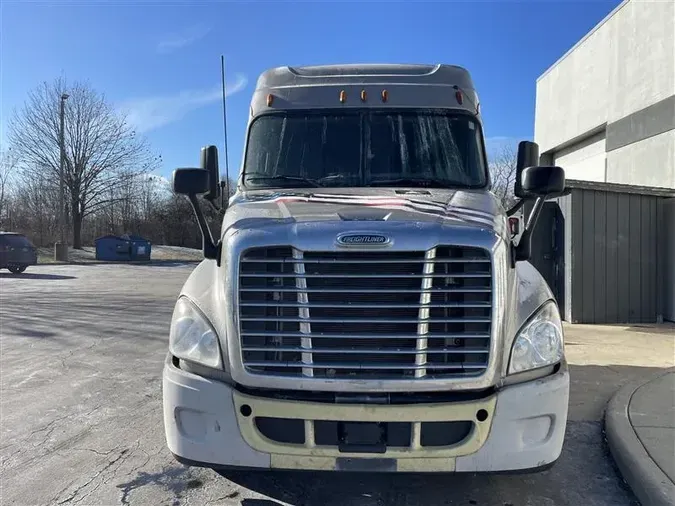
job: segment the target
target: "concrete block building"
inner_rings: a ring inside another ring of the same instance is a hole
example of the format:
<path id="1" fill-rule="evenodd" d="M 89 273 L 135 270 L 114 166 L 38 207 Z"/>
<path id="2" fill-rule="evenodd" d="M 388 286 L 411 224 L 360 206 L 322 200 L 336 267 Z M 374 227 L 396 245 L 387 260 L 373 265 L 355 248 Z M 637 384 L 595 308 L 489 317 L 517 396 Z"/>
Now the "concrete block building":
<path id="1" fill-rule="evenodd" d="M 541 242 L 554 244 L 546 256 L 535 260 L 556 293 L 567 321 L 591 323 L 644 323 L 675 319 L 675 5 L 673 1 L 625 0 L 538 78 L 536 86 L 535 139 L 539 145 L 543 164 L 556 164 L 565 169 L 571 193 L 547 204 L 548 209 L 538 227 Z"/>

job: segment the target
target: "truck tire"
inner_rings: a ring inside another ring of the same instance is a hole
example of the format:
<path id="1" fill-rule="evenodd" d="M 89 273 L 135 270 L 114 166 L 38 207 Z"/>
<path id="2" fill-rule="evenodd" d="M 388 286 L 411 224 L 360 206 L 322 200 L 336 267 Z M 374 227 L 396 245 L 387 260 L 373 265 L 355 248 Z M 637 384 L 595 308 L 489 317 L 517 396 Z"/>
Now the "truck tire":
<path id="1" fill-rule="evenodd" d="M 15 274 L 19 274 L 25 271 L 27 267 L 28 266 L 22 265 L 13 265 L 8 267 L 9 271 Z"/>

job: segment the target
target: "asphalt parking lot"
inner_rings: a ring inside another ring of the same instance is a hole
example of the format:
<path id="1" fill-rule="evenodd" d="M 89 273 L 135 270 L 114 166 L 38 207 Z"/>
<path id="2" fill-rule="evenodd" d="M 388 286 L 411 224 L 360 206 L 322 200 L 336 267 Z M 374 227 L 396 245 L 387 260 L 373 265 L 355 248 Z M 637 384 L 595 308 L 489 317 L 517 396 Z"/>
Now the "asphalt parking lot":
<path id="1" fill-rule="evenodd" d="M 602 413 L 609 396 L 624 383 L 673 364 L 673 338 L 672 329 L 572 327 L 566 335 L 573 384 L 567 435 L 562 457 L 551 470 L 535 475 L 493 476 L 345 475 L 306 473 L 231 473 L 223 477 L 207 469 L 187 468 L 175 462 L 165 446 L 161 408 L 161 372 L 166 351 L 170 316 L 177 293 L 195 264 L 139 265 L 36 266 L 19 277 L 0 271 L 0 458 L 0 504 L 5 505 L 231 505 L 254 506 L 294 505 L 349 506 L 479 505 L 483 506 L 624 505 L 637 504 L 615 470 L 602 436 Z"/>

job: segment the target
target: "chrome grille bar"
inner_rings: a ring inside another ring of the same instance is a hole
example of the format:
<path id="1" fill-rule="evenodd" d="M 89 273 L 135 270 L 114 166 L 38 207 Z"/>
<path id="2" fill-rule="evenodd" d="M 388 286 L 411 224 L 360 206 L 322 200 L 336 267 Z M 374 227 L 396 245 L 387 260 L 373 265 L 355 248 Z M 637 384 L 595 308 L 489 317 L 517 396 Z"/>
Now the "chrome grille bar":
<path id="1" fill-rule="evenodd" d="M 417 259 L 401 260 L 402 259 L 355 260 L 343 259 L 337 260 L 316 259 L 308 260 L 284 259 L 264 259 L 253 258 L 244 260 L 248 263 L 290 263 L 319 264 L 394 264 L 417 262 Z M 461 259 L 434 259 L 428 261 L 431 263 L 490 263 L 490 259 L 480 258 L 463 258 Z"/>
<path id="2" fill-rule="evenodd" d="M 359 334 L 351 333 L 348 335 L 352 338 L 378 340 L 382 339 L 386 340 L 393 339 L 416 339 L 417 334 L 385 334 L 381 335 L 365 334 Z M 490 339 L 490 334 L 448 334 L 428 333 L 426 339 Z M 305 334 L 286 332 L 261 331 L 259 332 L 245 332 L 240 335 L 250 337 L 260 336 L 261 337 L 287 337 L 291 338 L 295 337 L 299 338 Z M 312 339 L 342 339 L 346 336 L 342 334 L 312 333 Z"/>
<path id="3" fill-rule="evenodd" d="M 389 293 L 419 293 L 420 289 L 380 289 L 333 289 L 332 292 L 337 293 L 380 293 L 384 292 Z M 469 288 L 465 289 L 430 289 L 429 293 L 491 293 L 491 290 L 479 288 Z M 295 293 L 300 291 L 308 293 L 324 292 L 326 290 L 320 289 L 313 289 L 309 288 L 302 290 L 295 288 L 279 288 L 276 292 Z M 246 292 L 269 292 L 270 288 L 243 288 L 239 291 Z"/>
<path id="4" fill-rule="evenodd" d="M 411 274 L 396 275 L 380 274 L 363 274 L 358 277 L 365 279 L 379 279 L 383 278 L 390 279 L 402 279 L 419 278 L 424 279 L 437 277 L 440 278 L 448 277 L 448 275 L 442 274 L 437 275 L 424 273 L 419 275 Z M 260 274 L 246 274 L 241 277 L 260 278 L 295 278 L 299 275 L 297 273 L 289 274 L 270 274 L 262 273 Z M 336 274 L 305 274 L 303 271 L 302 279 L 313 278 L 342 278 L 344 275 Z M 489 278 L 490 274 L 454 274 L 450 277 L 457 278 Z M 293 264 L 296 265 L 302 265 L 304 271 L 304 264 Z M 433 268 L 433 262 L 431 265 Z"/>
<path id="5" fill-rule="evenodd" d="M 261 303 L 255 302 L 253 303 L 242 303 L 241 306 L 248 307 L 298 307 L 319 308 L 352 308 L 365 309 L 372 308 L 372 304 L 324 304 L 310 303 L 306 304 L 290 303 L 269 303 L 265 302 Z M 450 304 L 444 304 L 438 303 L 434 304 L 428 303 L 423 303 L 418 307 L 435 308 L 443 307 L 458 308 L 490 308 L 492 304 L 486 303 Z M 381 304 L 377 306 L 384 309 L 408 308 L 417 306 L 406 304 Z M 422 292 L 423 295 L 427 294 L 430 296 L 431 292 Z"/>
<path id="6" fill-rule="evenodd" d="M 369 364 L 365 364 L 357 362 L 348 363 L 330 364 L 313 362 L 310 366 L 314 369 L 337 369 L 360 370 L 378 369 L 379 370 L 406 370 L 413 371 L 426 368 L 426 365 L 404 365 L 384 363 Z M 304 365 L 297 362 L 265 361 L 251 361 L 246 364 L 251 367 L 262 367 L 269 366 L 283 368 L 293 368 L 297 369 Z M 451 370 L 477 370 L 484 369 L 485 365 L 458 363 L 456 364 L 446 364 L 434 366 L 434 369 Z"/>
<path id="7" fill-rule="evenodd" d="M 384 355 L 395 354 L 418 355 L 431 354 L 489 354 L 489 348 L 482 347 L 480 348 L 464 348 L 460 350 L 450 348 L 432 349 L 421 348 L 413 350 L 403 349 L 356 349 L 342 348 L 320 349 L 314 349 L 311 354 L 333 353 L 356 354 L 365 354 L 369 355 L 378 354 Z M 267 351 L 290 352 L 303 352 L 308 348 L 300 347 L 253 346 L 243 346 L 242 351 Z M 423 365 L 422 362 L 417 365 Z"/>
<path id="8" fill-rule="evenodd" d="M 242 317 L 240 321 L 255 321 L 286 322 L 315 323 L 337 323 L 335 324 L 366 323 L 374 322 L 381 323 L 389 323 L 393 324 L 400 323 L 413 323 L 417 324 L 420 320 L 419 318 L 410 318 L 406 319 L 398 318 L 342 318 L 338 317 L 334 318 L 319 318 L 309 317 L 308 308 L 299 308 L 303 312 L 303 316 L 293 317 L 276 317 L 272 316 L 256 318 L 257 317 Z M 489 318 L 475 318 L 471 319 L 453 318 L 438 318 L 433 321 L 439 323 L 486 323 L 490 321 Z M 307 334 L 311 333 L 308 327 L 304 327 L 306 331 L 301 330 L 302 333 Z"/>

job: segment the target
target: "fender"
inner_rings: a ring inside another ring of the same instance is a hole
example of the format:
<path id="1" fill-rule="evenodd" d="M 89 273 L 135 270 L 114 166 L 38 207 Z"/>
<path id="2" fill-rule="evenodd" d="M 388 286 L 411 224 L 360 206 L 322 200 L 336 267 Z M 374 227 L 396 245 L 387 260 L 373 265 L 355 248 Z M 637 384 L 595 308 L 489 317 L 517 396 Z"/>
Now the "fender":
<path id="1" fill-rule="evenodd" d="M 553 294 L 545 280 L 538 270 L 530 262 L 524 261 L 516 264 L 515 270 L 514 289 L 511 293 L 515 293 L 515 299 L 506 304 L 506 308 L 512 308 L 513 313 L 507 316 L 504 330 L 502 366 L 502 378 L 506 377 L 511 350 L 515 338 L 522 327 L 544 303 L 551 300 L 555 301 Z"/>

